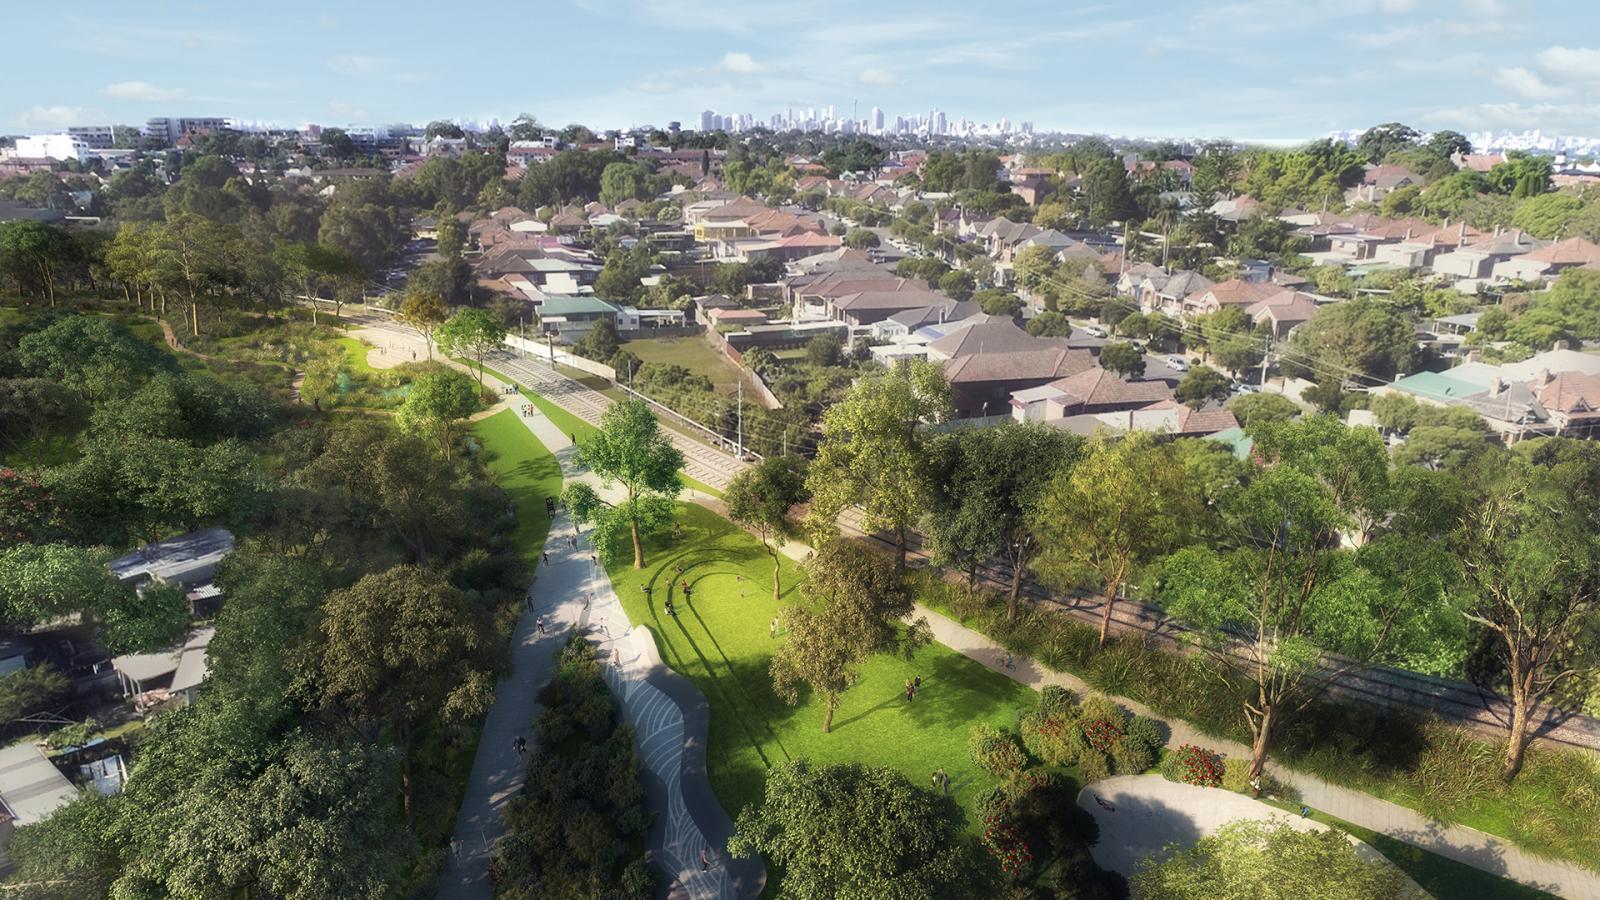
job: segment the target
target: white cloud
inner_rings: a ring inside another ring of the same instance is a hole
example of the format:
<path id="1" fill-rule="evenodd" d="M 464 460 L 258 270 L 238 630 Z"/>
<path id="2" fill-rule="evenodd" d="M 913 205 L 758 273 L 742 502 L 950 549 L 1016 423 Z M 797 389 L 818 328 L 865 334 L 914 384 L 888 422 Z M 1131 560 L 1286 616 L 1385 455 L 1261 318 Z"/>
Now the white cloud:
<path id="1" fill-rule="evenodd" d="M 58 105 L 53 106 L 35 106 L 22 113 L 17 119 L 24 128 L 33 129 L 59 129 L 82 122 L 85 117 L 85 109 L 81 107 Z"/>
<path id="2" fill-rule="evenodd" d="M 858 76 L 858 80 L 863 84 L 884 86 L 896 83 L 896 79 L 893 73 L 885 69 L 879 68 L 869 68 L 861 71 Z"/>
<path id="3" fill-rule="evenodd" d="M 338 54 L 331 58 L 328 64 L 330 69 L 340 74 L 356 76 L 363 76 L 375 74 L 387 66 L 389 61 L 380 58 L 359 54 Z"/>
<path id="4" fill-rule="evenodd" d="M 1499 68 L 1493 79 L 1494 83 L 1520 96 L 1531 99 L 1549 99 L 1561 96 L 1566 93 L 1564 88 L 1547 83 L 1539 74 L 1523 67 Z"/>
<path id="5" fill-rule="evenodd" d="M 1378 6 L 1381 12 L 1391 14 L 1410 12 L 1415 9 L 1420 5 L 1420 0 L 1379 0 Z"/>
<path id="6" fill-rule="evenodd" d="M 146 81 L 133 80 L 115 83 L 107 86 L 99 91 L 102 95 L 113 99 L 152 102 L 165 102 L 179 99 L 185 96 L 185 91 L 180 88 L 170 88 L 158 86 Z"/>
<path id="7" fill-rule="evenodd" d="M 1463 6 L 1468 13 L 1487 17 L 1497 17 L 1504 16 L 1509 10 L 1504 0 L 1463 0 Z"/>
<path id="8" fill-rule="evenodd" d="M 749 75 L 758 74 L 766 68 L 756 61 L 749 53 L 732 51 L 726 53 L 716 69 L 724 72 L 742 75 Z"/>
<path id="9" fill-rule="evenodd" d="M 1547 48 L 1536 55 L 1537 63 L 1549 74 L 1563 79 L 1600 82 L 1600 49 L 1586 48 L 1570 48 L 1558 45 Z"/>
<path id="10" fill-rule="evenodd" d="M 1600 117 L 1600 103 L 1540 103 L 1528 104 L 1509 102 L 1443 109 L 1422 116 L 1421 121 L 1427 125 L 1465 130 L 1538 128 L 1575 133 L 1586 133 Z"/>

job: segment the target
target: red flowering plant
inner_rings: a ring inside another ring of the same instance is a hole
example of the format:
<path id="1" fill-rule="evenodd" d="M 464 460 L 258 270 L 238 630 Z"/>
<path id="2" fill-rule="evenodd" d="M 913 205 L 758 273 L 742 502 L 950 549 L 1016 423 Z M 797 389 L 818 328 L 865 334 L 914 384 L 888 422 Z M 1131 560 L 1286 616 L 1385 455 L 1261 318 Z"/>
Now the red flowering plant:
<path id="1" fill-rule="evenodd" d="M 1182 781 L 1188 784 L 1205 787 L 1217 787 L 1221 786 L 1226 765 L 1221 756 L 1204 748 L 1189 744 L 1183 744 L 1176 753 L 1177 759 L 1176 771 Z"/>
<path id="2" fill-rule="evenodd" d="M 1103 753 L 1110 753 L 1123 741 L 1126 731 L 1125 725 L 1121 721 L 1105 718 L 1096 718 L 1084 722 L 1082 727 L 1085 738 L 1091 747 Z"/>
<path id="3" fill-rule="evenodd" d="M 997 861 L 1005 874 L 1012 875 L 1026 869 L 1033 861 L 1032 851 L 1016 826 L 1005 819 L 1002 814 L 997 813 L 985 818 L 982 844 Z"/>

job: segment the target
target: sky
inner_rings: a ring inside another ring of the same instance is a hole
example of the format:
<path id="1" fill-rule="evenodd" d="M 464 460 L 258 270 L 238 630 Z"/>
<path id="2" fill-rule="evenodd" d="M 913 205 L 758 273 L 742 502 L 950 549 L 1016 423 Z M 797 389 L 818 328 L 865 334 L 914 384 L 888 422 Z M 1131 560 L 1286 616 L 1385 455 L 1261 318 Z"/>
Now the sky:
<path id="1" fill-rule="evenodd" d="M 1037 129 L 1153 137 L 1216 137 L 1268 141 L 1300 140 L 1397 120 L 1424 130 L 1544 129 L 1548 133 L 1600 136 L 1600 19 L 1588 0 L 1237 0 L 1230 2 L 1015 0 L 1007 3 L 937 0 L 885 5 L 846 0 L 537 0 L 523 5 L 359 0 L 257 3 L 102 2 L 74 4 L 27 3 L 8 11 L 7 65 L 0 86 L 0 133 L 44 132 L 71 124 L 142 123 L 151 116 L 225 116 L 286 126 L 509 119 L 526 112 L 555 127 L 578 121 L 599 128 L 679 122 L 694 128 L 702 109 L 767 117 L 786 108 L 883 109 L 889 118 L 941 108 L 953 119 L 1033 121 Z"/>

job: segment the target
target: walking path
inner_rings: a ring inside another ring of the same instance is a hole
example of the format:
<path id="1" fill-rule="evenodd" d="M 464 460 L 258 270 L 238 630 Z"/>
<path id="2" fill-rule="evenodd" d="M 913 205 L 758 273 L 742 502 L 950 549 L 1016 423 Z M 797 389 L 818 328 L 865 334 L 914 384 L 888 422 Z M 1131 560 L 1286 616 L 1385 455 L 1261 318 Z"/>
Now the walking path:
<path id="1" fill-rule="evenodd" d="M 441 879 L 439 896 L 445 900 L 476 900 L 493 895 L 487 869 L 493 844 L 505 831 L 500 809 L 523 783 L 526 762 L 512 747 L 515 737 L 528 736 L 539 710 L 535 695 L 551 676 L 559 648 L 575 630 L 595 641 L 607 663 L 606 676 L 629 722 L 635 725 L 650 803 L 657 816 L 646 841 L 656 868 L 669 881 L 669 898 L 745 898 L 758 896 L 766 884 L 760 859 L 730 859 L 724 850 L 733 824 L 710 790 L 703 758 L 710 711 L 695 686 L 663 665 L 648 627 L 632 627 L 587 537 L 578 537 L 566 511 L 559 511 L 545 543 L 549 563 L 540 565 L 513 643 L 513 674 L 501 683 L 485 723 L 455 832 L 459 853 Z M 594 476 L 578 469 L 569 437 L 537 411 L 521 420 L 561 464 L 564 479 L 595 482 Z M 545 619 L 546 634 L 536 633 L 535 618 Z"/>
<path id="2" fill-rule="evenodd" d="M 1307 806 L 1454 860 L 1572 900 L 1600 900 L 1600 874 L 1565 861 L 1540 858 L 1504 840 L 1475 829 L 1433 821 L 1414 810 L 1271 763 L 1267 771 L 1272 778 L 1297 790 Z M 920 604 L 912 615 L 926 617 L 936 640 L 975 661 L 1036 689 L 1053 684 L 1081 694 L 1095 691 L 1073 674 L 1053 671 L 1028 658 L 1016 657 L 1007 668 L 1008 652 L 992 639 Z M 1181 720 L 1166 719 L 1136 701 L 1120 697 L 1111 698 L 1138 715 L 1159 719 L 1169 727 L 1171 745 L 1195 744 L 1227 756 L 1249 758 L 1249 748 L 1239 743 L 1206 735 Z"/>

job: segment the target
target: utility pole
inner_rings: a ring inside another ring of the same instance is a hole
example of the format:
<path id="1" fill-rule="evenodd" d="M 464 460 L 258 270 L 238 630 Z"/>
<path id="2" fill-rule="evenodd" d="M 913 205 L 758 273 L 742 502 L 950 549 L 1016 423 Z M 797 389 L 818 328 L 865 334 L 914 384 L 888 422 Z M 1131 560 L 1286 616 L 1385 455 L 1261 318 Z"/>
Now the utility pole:
<path id="1" fill-rule="evenodd" d="M 742 439 L 742 427 L 743 417 L 742 413 L 743 381 L 741 376 L 738 382 L 737 421 L 737 455 L 740 460 L 743 460 L 744 454 Z"/>

